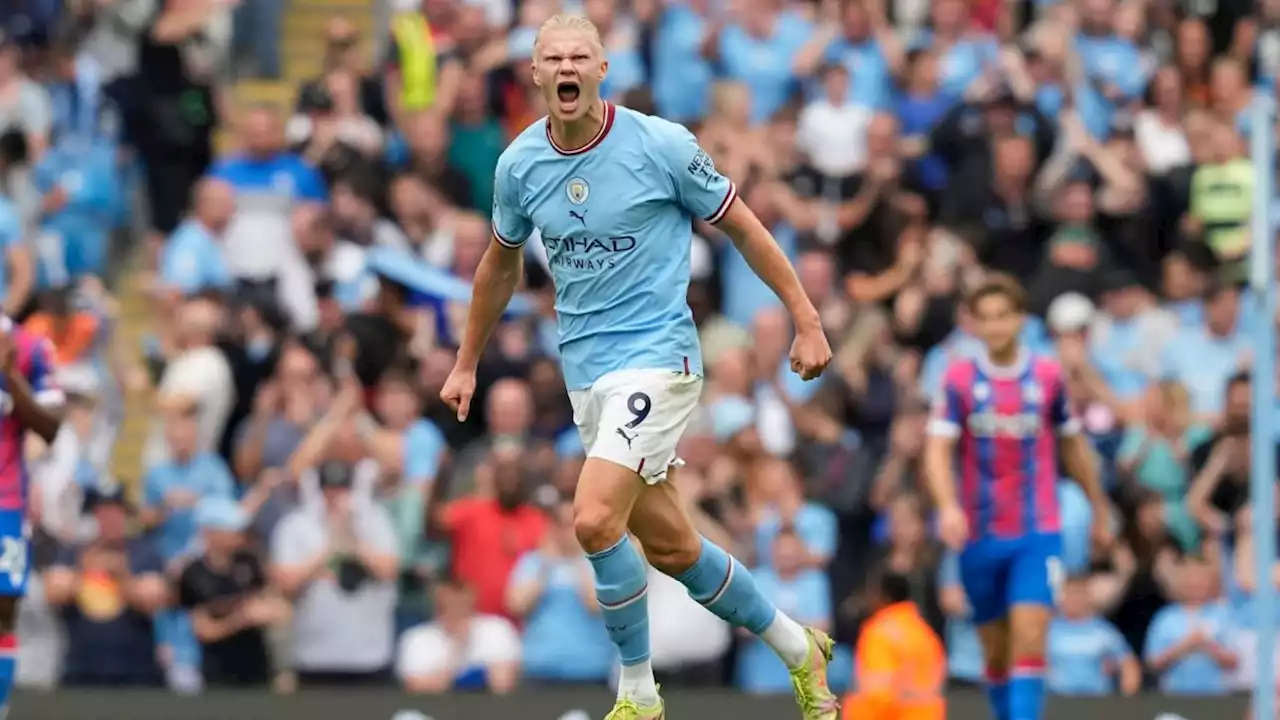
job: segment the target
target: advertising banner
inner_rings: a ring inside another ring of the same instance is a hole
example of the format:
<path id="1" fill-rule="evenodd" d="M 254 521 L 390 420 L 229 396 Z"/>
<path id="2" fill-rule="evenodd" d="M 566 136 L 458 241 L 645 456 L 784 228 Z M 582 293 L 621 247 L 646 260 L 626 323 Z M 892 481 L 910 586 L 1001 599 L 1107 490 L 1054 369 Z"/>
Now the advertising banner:
<path id="1" fill-rule="evenodd" d="M 302 691 L 290 696 L 276 696 L 264 691 L 210 691 L 198 697 L 180 697 L 161 691 L 102 690 L 57 690 L 44 693 L 20 693 L 15 699 L 9 720 L 422 720 L 600 720 L 609 709 L 612 697 L 603 689 L 531 689 L 503 697 L 484 695 L 408 696 L 396 690 L 356 689 Z M 1240 697 L 1210 699 L 1177 697 L 1152 694 L 1129 698 L 1075 699 L 1051 698 L 1045 720 L 1245 720 L 1248 699 Z M 688 691 L 665 693 L 668 720 L 799 720 L 798 710 L 789 697 L 773 696 L 760 697 L 721 691 Z M 974 690 L 948 694 L 948 717 L 958 720 L 989 720 L 990 715 L 982 695 Z"/>

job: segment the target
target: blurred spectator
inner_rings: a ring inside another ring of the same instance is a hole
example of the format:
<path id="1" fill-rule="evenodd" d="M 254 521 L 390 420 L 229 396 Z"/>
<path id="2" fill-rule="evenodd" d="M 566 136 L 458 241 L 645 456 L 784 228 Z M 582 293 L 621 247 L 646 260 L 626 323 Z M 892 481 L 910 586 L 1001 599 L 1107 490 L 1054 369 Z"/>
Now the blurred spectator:
<path id="1" fill-rule="evenodd" d="M 1061 589 L 1060 614 L 1051 622 L 1048 635 L 1048 688 L 1053 694 L 1079 696 L 1102 696 L 1112 694 L 1117 683 L 1124 694 L 1131 695 L 1138 691 L 1142 681 L 1142 668 L 1132 650 L 1114 626 L 1094 613 L 1086 577 L 1072 576 L 1065 581 Z"/>
<path id="2" fill-rule="evenodd" d="M 194 299 L 182 304 L 177 311 L 174 355 L 165 367 L 159 383 L 157 403 L 161 415 L 155 422 L 145 450 L 147 465 L 157 464 L 176 451 L 168 446 L 162 429 L 170 416 L 194 419 L 196 424 L 193 445 L 187 452 L 198 453 L 215 452 L 219 447 L 231 412 L 236 400 L 234 376 L 225 356 L 216 346 L 216 336 L 225 319 L 222 308 L 210 300 Z"/>
<path id="3" fill-rule="evenodd" d="M 193 193 L 191 217 L 180 225 L 168 239 L 164 247 L 159 264 L 159 281 L 162 301 L 171 314 L 181 299 L 208 292 L 230 290 L 233 281 L 225 259 L 222 244 L 223 234 L 235 212 L 234 190 L 228 183 L 213 179 L 205 179 L 197 183 Z"/>
<path id="4" fill-rule="evenodd" d="M 475 593 L 475 607 L 478 612 L 491 615 L 504 615 L 508 612 L 503 599 L 511 576 L 521 556 L 542 546 L 547 529 L 546 515 L 529 502 L 529 476 L 524 466 L 526 449 L 516 440 L 499 436 L 489 455 L 476 470 L 476 493 L 454 500 L 440 509 L 429 526 L 450 540 L 452 548 L 452 566 L 456 575 Z"/>
<path id="5" fill-rule="evenodd" d="M 1217 426 L 1223 412 L 1224 392 L 1228 391 L 1228 380 L 1235 373 L 1248 367 L 1249 355 L 1246 334 L 1240 324 L 1240 293 L 1234 286 L 1218 284 L 1209 288 L 1205 294 L 1203 323 L 1185 329 L 1165 346 L 1165 377 L 1179 381 L 1190 392 L 1193 420 Z M 1248 402 L 1246 394 L 1242 401 Z"/>
<path id="6" fill-rule="evenodd" d="M 549 509 L 551 522 L 541 547 L 522 556 L 512 573 L 506 592 L 506 607 L 510 617 L 523 621 L 522 646 L 523 678 L 528 681 L 552 683 L 599 683 L 607 680 L 615 663 L 614 653 L 599 616 L 592 574 L 574 534 L 572 520 L 572 503 L 565 501 Z"/>
<path id="7" fill-rule="evenodd" d="M 353 468 L 335 459 L 321 464 L 317 473 L 321 507 L 300 507 L 283 519 L 271 539 L 272 575 L 281 591 L 293 602 L 292 652 L 293 667 L 302 686 L 378 684 L 390 680 L 394 648 L 395 580 L 399 573 L 398 551 L 393 523 L 384 509 L 352 491 Z"/>
<path id="8" fill-rule="evenodd" d="M 359 104 L 361 111 L 383 127 L 389 123 L 381 83 L 364 73 L 362 54 L 366 50 L 356 27 L 348 18 L 334 17 L 329 21 L 326 33 L 326 47 L 323 65 L 326 72 L 338 70 L 356 74 L 359 79 Z M 299 111 L 302 112 L 302 99 L 316 96 L 316 91 L 323 88 L 323 79 L 319 78 L 305 83 L 299 89 Z"/>
<path id="9" fill-rule="evenodd" d="M 783 526 L 772 539 L 771 564 L 758 567 L 752 572 L 757 584 L 768 599 L 789 616 L 809 627 L 814 627 L 830 632 L 832 625 L 831 590 L 825 573 L 810 564 L 804 540 L 792 527 Z M 747 640 L 738 655 L 736 684 L 746 691 L 757 693 L 787 693 L 790 687 L 790 677 L 785 666 L 763 642 L 753 637 Z"/>
<path id="10" fill-rule="evenodd" d="M 131 515 L 123 497 L 122 487 L 100 486 L 86 493 L 85 506 L 95 521 L 97 532 L 92 540 L 68 546 L 43 576 L 47 603 L 60 609 L 67 628 L 67 645 L 62 682 L 75 686 L 153 686 L 162 684 L 163 676 L 158 665 L 152 617 L 167 603 L 167 590 L 160 556 L 146 538 L 127 538 L 126 530 Z"/>
<path id="11" fill-rule="evenodd" d="M 201 500 L 195 508 L 195 524 L 201 535 L 203 552 L 182 570 L 175 591 L 178 604 L 191 613 L 194 632 L 202 647 L 202 673 L 205 683 L 212 686 L 263 686 L 272 676 L 268 655 L 267 632 L 271 626 L 287 621 L 290 609 L 283 599 L 269 590 L 265 571 L 258 557 L 246 547 L 243 535 L 248 526 L 248 517 L 231 498 L 212 496 Z"/>
<path id="12" fill-rule="evenodd" d="M 38 158 L 48 146 L 53 122 L 51 102 L 47 91 L 23 72 L 22 66 L 23 52 L 15 38 L 6 30 L 0 29 L 0 133 L 16 131 L 24 137 L 30 158 Z"/>
<path id="13" fill-rule="evenodd" d="M 435 587 L 437 617 L 435 621 L 409 629 L 401 638 L 396 660 L 396 672 L 405 689 L 414 693 L 438 693 L 453 690 L 482 690 L 494 694 L 505 694 L 514 689 L 519 679 L 521 651 L 520 637 L 510 621 L 500 616 L 476 612 L 473 593 L 467 585 L 455 579 L 439 582 Z"/>
<path id="14" fill-rule="evenodd" d="M 1179 600 L 1160 611 L 1153 620 L 1144 651 L 1144 657 L 1148 670 L 1157 676 L 1160 690 L 1172 694 L 1218 695 L 1229 691 L 1228 680 L 1239 659 L 1228 644 L 1229 626 L 1229 610 L 1220 597 L 1220 570 L 1211 562 L 1200 557 L 1188 556 L 1181 564 L 1177 573 L 1176 590 Z"/>

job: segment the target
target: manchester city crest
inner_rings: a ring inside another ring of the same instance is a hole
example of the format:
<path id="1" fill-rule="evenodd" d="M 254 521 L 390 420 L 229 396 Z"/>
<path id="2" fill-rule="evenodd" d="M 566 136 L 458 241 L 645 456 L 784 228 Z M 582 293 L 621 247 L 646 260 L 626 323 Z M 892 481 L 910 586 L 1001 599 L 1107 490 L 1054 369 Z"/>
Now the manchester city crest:
<path id="1" fill-rule="evenodd" d="M 589 186 L 584 179 L 575 177 L 568 181 L 565 188 L 568 200 L 575 205 L 581 205 L 588 199 L 590 191 Z"/>

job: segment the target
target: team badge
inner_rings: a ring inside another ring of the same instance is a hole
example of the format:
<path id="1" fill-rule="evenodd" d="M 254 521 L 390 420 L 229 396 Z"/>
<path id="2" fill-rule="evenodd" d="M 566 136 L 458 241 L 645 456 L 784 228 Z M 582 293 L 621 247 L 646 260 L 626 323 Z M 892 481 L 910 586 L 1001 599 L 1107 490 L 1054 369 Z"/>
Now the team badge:
<path id="1" fill-rule="evenodd" d="M 1042 393 L 1040 387 L 1034 383 L 1026 383 L 1023 387 L 1023 394 L 1024 402 L 1031 405 L 1039 404 L 1042 400 Z"/>
<path id="2" fill-rule="evenodd" d="M 588 199 L 590 191 L 589 186 L 584 179 L 575 177 L 569 180 L 566 185 L 565 189 L 568 200 L 575 205 L 581 205 Z"/>

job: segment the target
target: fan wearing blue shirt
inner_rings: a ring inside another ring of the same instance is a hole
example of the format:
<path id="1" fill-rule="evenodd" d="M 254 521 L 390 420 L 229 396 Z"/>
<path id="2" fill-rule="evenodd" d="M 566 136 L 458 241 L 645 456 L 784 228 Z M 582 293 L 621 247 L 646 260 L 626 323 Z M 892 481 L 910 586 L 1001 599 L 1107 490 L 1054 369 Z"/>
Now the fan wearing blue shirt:
<path id="1" fill-rule="evenodd" d="M 796 530 L 790 527 L 782 527 L 774 535 L 770 544 L 770 563 L 753 569 L 753 574 L 760 589 L 778 608 L 798 621 L 810 626 L 829 629 L 832 623 L 831 590 L 826 573 L 810 565 L 807 543 Z M 738 657 L 736 676 L 736 685 L 746 692 L 763 694 L 786 693 L 791 691 L 791 678 L 786 666 L 770 648 L 757 638 L 750 638 L 743 647 Z"/>
<path id="2" fill-rule="evenodd" d="M 776 0 L 750 0 L 750 4 L 758 6 L 743 14 L 743 21 L 725 26 L 711 48 L 722 77 L 745 83 L 751 91 L 751 119 L 754 124 L 766 122 L 785 106 L 799 89 L 799 80 L 795 72 L 796 58 L 812 34 L 812 27 L 807 20 L 788 10 L 778 9 Z"/>
<path id="3" fill-rule="evenodd" d="M 520 557 L 509 579 L 505 596 L 506 609 L 510 616 L 523 621 L 522 651 L 523 677 L 534 681 L 576 683 L 601 683 L 608 680 L 615 661 L 615 651 L 599 615 L 600 609 L 595 597 L 594 577 L 590 565 L 582 555 L 573 530 L 572 502 L 563 502 L 549 510 L 551 522 L 542 548 Z"/>
<path id="4" fill-rule="evenodd" d="M 927 50 L 914 50 L 908 56 L 907 62 L 908 70 L 905 90 L 897 97 L 895 113 L 899 120 L 901 133 L 907 142 L 922 149 L 927 143 L 929 135 L 953 105 L 953 100 L 942 92 L 938 82 L 938 68 L 937 55 Z M 915 171 L 922 186 L 932 193 L 942 192 L 946 187 L 948 176 L 946 163 L 939 155 L 929 154 L 914 160 Z"/>
<path id="5" fill-rule="evenodd" d="M 703 53 L 704 40 L 708 31 L 709 0 L 672 0 L 661 3 L 652 41 L 652 76 L 651 91 L 659 116 L 685 124 L 702 120 L 708 112 L 714 73 L 712 66 Z"/>
<path id="6" fill-rule="evenodd" d="M 35 169 L 36 188 L 44 194 L 47 209 L 41 227 L 42 238 L 38 244 L 42 285 L 48 287 L 58 287 L 85 275 L 100 275 L 104 272 L 110 233 L 115 228 L 119 191 L 115 147 L 76 135 L 57 138 L 54 145 L 43 154 Z"/>
<path id="7" fill-rule="evenodd" d="M 1148 630 L 1144 657 L 1148 670 L 1158 678 L 1158 686 L 1163 693 L 1177 695 L 1221 695 L 1230 691 L 1230 674 L 1239 660 L 1227 642 L 1232 623 L 1229 607 L 1219 597 L 1217 571 L 1204 557 L 1186 556 L 1178 570 L 1177 589 L 1183 598 L 1181 602 L 1165 606 L 1154 617 Z"/>
<path id="8" fill-rule="evenodd" d="M 1000 48 L 993 37 L 972 33 L 969 26 L 970 15 L 967 3 L 963 0 L 934 0 L 931 11 L 931 30 L 921 34 L 910 43 L 910 50 L 929 48 L 937 55 L 939 67 L 940 90 L 954 101 L 959 100 L 990 64 L 996 62 Z"/>
<path id="9" fill-rule="evenodd" d="M 1239 328 L 1240 303 L 1239 290 L 1230 285 L 1220 284 L 1212 287 L 1205 293 L 1204 322 L 1201 326 L 1182 329 L 1165 347 L 1163 357 L 1163 378 L 1179 381 L 1190 393 L 1192 415 L 1196 421 L 1212 424 L 1219 418 L 1224 406 L 1227 379 L 1247 365 L 1250 354 L 1248 338 Z"/>
<path id="10" fill-rule="evenodd" d="M 165 290 L 174 291 L 183 296 L 190 296 L 211 290 L 229 290 L 234 282 L 225 259 L 221 239 L 235 211 L 234 190 L 227 182 L 206 178 L 195 185 L 192 215 L 177 227 L 163 248 L 160 259 L 159 280 Z"/>
<path id="11" fill-rule="evenodd" d="M 1047 680 L 1049 691 L 1058 695 L 1081 696 L 1099 696 L 1113 694 L 1118 679 L 1121 692 L 1129 696 L 1140 690 L 1143 670 L 1134 653 L 1118 630 L 1109 622 L 1096 614 L 1091 606 L 1087 576 L 1076 575 L 1067 579 L 1061 589 L 1060 614 L 1051 621 L 1047 643 L 1049 672 Z"/>
<path id="12" fill-rule="evenodd" d="M 15 312 L 26 303 L 34 284 L 34 271 L 33 262 L 23 236 L 23 225 L 16 204 L 0 193 L 0 251 L 3 255 L 3 268 L 4 272 L 0 272 L 0 297 L 3 301 L 3 306 L 7 313 Z"/>
<path id="13" fill-rule="evenodd" d="M 848 72 L 848 97 L 851 104 L 873 110 L 890 106 L 893 76 L 901 69 L 901 47 L 883 18 L 873 18 L 868 7 L 863 3 L 849 2 L 843 4 L 839 25 L 819 28 L 795 59 L 796 73 L 806 77 L 814 75 L 822 64 L 838 64 Z"/>

